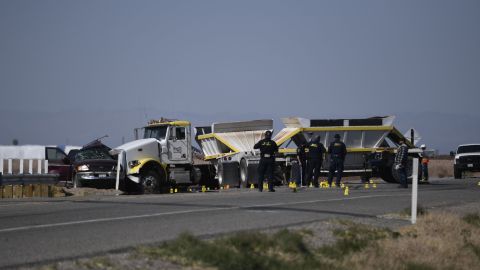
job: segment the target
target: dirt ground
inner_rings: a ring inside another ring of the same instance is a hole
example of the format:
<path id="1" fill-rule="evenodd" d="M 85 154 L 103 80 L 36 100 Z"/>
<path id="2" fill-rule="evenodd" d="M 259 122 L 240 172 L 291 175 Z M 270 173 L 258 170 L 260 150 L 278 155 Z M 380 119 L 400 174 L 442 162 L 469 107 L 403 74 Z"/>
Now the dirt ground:
<path id="1" fill-rule="evenodd" d="M 429 165 L 429 175 L 432 177 L 444 178 L 445 177 L 453 177 L 453 160 L 449 159 L 431 159 Z"/>

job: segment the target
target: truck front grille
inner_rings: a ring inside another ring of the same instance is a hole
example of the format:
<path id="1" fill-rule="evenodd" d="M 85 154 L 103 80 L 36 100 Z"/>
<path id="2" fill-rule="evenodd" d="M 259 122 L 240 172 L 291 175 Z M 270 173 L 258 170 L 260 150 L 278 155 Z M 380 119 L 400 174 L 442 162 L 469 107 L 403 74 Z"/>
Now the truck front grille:
<path id="1" fill-rule="evenodd" d="M 480 163 L 480 156 L 462 156 L 464 157 L 460 157 L 459 161 L 462 163 Z"/>

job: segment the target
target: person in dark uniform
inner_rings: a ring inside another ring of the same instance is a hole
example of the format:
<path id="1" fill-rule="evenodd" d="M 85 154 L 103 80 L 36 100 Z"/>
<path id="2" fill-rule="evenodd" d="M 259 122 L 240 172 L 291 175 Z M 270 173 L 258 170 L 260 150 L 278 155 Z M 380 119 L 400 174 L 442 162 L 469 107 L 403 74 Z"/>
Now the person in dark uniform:
<path id="1" fill-rule="evenodd" d="M 300 162 L 301 172 L 301 182 L 302 186 L 305 186 L 307 184 L 306 181 L 306 166 L 307 168 L 306 159 L 306 155 L 305 148 L 306 146 L 303 142 L 297 149 L 297 155 Z"/>
<path id="2" fill-rule="evenodd" d="M 328 152 L 330 155 L 330 161 L 329 159 L 330 164 L 329 169 L 328 184 L 331 185 L 335 171 L 336 171 L 336 185 L 339 187 L 344 167 L 344 162 L 347 152 L 345 144 L 340 140 L 340 135 L 335 133 L 335 140 L 329 145 Z"/>
<path id="3" fill-rule="evenodd" d="M 278 147 L 276 143 L 271 139 L 272 133 L 271 131 L 265 131 L 265 138 L 261 140 L 254 145 L 254 149 L 260 149 L 260 154 L 261 156 L 258 168 L 258 187 L 260 192 L 264 191 L 263 190 L 263 183 L 266 175 L 268 182 L 268 187 L 270 192 L 274 192 L 273 184 L 274 178 L 273 180 L 275 161 L 275 155 L 278 151 Z"/>
<path id="4" fill-rule="evenodd" d="M 313 177 L 313 184 L 315 187 L 319 187 L 318 179 L 320 176 L 320 171 L 323 161 L 323 156 L 326 151 L 324 145 L 320 141 L 320 136 L 317 136 L 311 140 L 306 146 L 307 154 L 306 152 L 307 161 L 306 184 L 309 185 L 312 181 L 312 175 Z"/>

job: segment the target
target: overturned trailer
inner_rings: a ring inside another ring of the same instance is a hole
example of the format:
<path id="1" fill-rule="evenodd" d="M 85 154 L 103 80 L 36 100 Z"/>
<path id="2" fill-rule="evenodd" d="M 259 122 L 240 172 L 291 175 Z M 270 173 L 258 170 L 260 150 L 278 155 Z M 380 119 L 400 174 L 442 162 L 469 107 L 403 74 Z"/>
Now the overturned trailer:
<path id="1" fill-rule="evenodd" d="M 360 119 L 308 119 L 296 117 L 282 118 L 285 127 L 273 138 L 281 148 L 281 152 L 284 157 L 291 157 L 296 155 L 297 146 L 305 144 L 314 136 L 321 136 L 321 141 L 327 148 L 333 140 L 334 142 L 334 135 L 339 134 L 346 145 L 348 153 L 345 160 L 344 167 L 344 175 L 357 176 L 368 178 L 375 177 L 381 178 L 387 182 L 398 182 L 398 177 L 393 167 L 395 152 L 401 140 L 405 141 L 409 148 L 414 148 L 413 143 L 402 135 L 393 125 L 394 116 L 389 116 L 385 117 L 376 117 Z M 328 173 L 329 163 L 329 159 L 325 157 L 321 172 L 324 176 Z M 409 158 L 418 157 L 418 152 L 413 151 L 409 154 Z M 407 170 L 408 175 L 411 175 L 412 168 L 410 166 Z"/>
<path id="2" fill-rule="evenodd" d="M 327 147 L 334 139 L 334 134 L 339 134 L 346 145 L 348 153 L 344 165 L 344 176 L 359 176 L 365 178 L 377 177 L 389 182 L 398 182 L 398 177 L 393 167 L 395 152 L 401 140 L 405 141 L 410 149 L 415 145 L 393 126 L 394 116 L 357 119 L 309 119 L 297 117 L 282 118 L 285 127 L 276 134 L 273 139 L 280 148 L 279 153 L 276 158 L 275 183 L 285 183 L 289 178 L 291 167 L 291 160 L 297 158 L 297 147 L 308 142 L 311 137 L 320 135 L 322 143 Z M 212 162 L 217 170 L 218 183 L 244 187 L 258 183 L 256 172 L 260 158 L 258 150 L 253 149 L 254 144 L 259 141 L 267 130 L 273 130 L 273 120 L 254 120 L 252 121 L 221 123 L 215 123 L 211 126 L 195 128 L 196 140 L 205 155 L 205 159 Z M 321 172 L 325 177 L 328 173 L 329 159 L 325 157 Z M 414 151 L 409 154 L 410 158 L 418 157 L 419 153 Z M 411 175 L 411 165 L 407 170 L 408 175 Z"/>
<path id="3" fill-rule="evenodd" d="M 195 128 L 196 138 L 197 142 L 202 149 L 205 156 L 205 160 L 211 161 L 217 169 L 217 177 L 220 185 L 227 185 L 246 187 L 252 184 L 257 184 L 258 182 L 256 171 L 260 158 L 259 151 L 253 149 L 255 143 L 262 139 L 264 134 L 268 130 L 273 131 L 273 120 L 269 119 L 257 120 L 237 122 L 219 123 L 214 123 L 210 126 Z"/>

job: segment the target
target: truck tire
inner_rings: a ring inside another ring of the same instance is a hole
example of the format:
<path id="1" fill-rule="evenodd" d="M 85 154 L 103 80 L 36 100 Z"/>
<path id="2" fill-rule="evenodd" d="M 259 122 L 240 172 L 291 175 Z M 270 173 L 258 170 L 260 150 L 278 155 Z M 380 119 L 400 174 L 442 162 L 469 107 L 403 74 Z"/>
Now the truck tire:
<path id="1" fill-rule="evenodd" d="M 454 179 L 462 179 L 462 171 L 459 169 L 455 169 L 454 167 Z"/>
<path id="2" fill-rule="evenodd" d="M 155 171 L 153 170 L 149 170 L 143 173 L 142 172 L 140 184 L 141 193 L 146 194 L 152 194 L 160 191 L 160 187 L 162 182 L 163 182 L 160 175 Z"/>
<path id="3" fill-rule="evenodd" d="M 240 182 L 239 187 L 244 188 L 248 188 L 249 184 L 249 179 L 248 168 L 247 163 L 245 159 L 242 159 L 240 163 Z"/>

